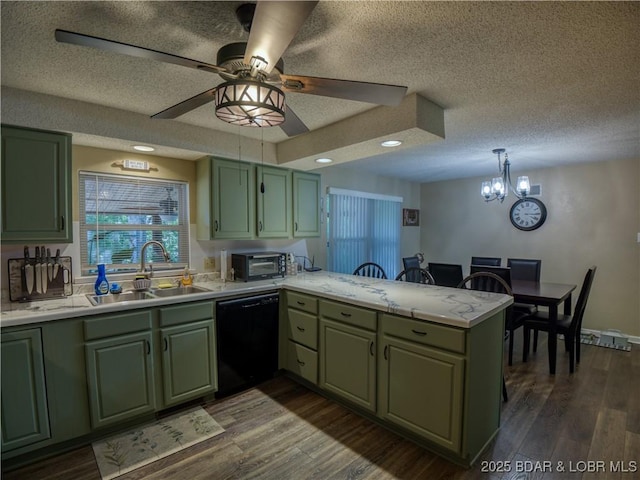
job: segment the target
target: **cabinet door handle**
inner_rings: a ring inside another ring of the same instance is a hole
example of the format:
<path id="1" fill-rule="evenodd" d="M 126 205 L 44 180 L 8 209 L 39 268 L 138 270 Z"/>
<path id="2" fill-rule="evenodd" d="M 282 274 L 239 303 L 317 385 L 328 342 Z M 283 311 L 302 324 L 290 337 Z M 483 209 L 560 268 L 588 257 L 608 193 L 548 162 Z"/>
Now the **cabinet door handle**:
<path id="1" fill-rule="evenodd" d="M 147 348 L 147 354 L 148 356 L 151 352 L 150 342 L 147 340 L 145 340 L 145 341 Z"/>
<path id="2" fill-rule="evenodd" d="M 298 222 L 294 222 L 294 228 L 296 232 L 298 229 Z"/>
<path id="3" fill-rule="evenodd" d="M 305 330 L 305 329 L 299 326 L 295 327 L 301 332 L 304 332 Z"/>
<path id="4" fill-rule="evenodd" d="M 65 217 L 63 216 L 61 216 L 61 225 L 60 229 L 63 230 L 65 229 Z"/>
<path id="5" fill-rule="evenodd" d="M 166 337 L 164 337 L 164 351 L 167 351 L 168 349 L 168 341 Z"/>
<path id="6" fill-rule="evenodd" d="M 342 312 L 341 311 L 341 315 L 344 317 L 347 317 L 348 318 L 352 316 L 350 313 Z"/>
<path id="7" fill-rule="evenodd" d="M 297 363 L 301 366 L 305 366 L 305 362 L 303 362 L 298 359 L 297 358 Z"/>
<path id="8" fill-rule="evenodd" d="M 387 352 L 388 350 L 388 345 L 385 345 L 384 349 L 383 354 L 385 360 L 388 360 Z"/>
<path id="9" fill-rule="evenodd" d="M 370 346 L 370 352 L 371 356 L 374 356 L 374 343 L 375 342 L 371 341 Z"/>
<path id="10" fill-rule="evenodd" d="M 418 331 L 414 329 L 412 329 L 412 332 L 417 335 L 420 336 L 426 336 L 427 334 L 426 332 Z"/>
<path id="11" fill-rule="evenodd" d="M 214 229 L 217 233 L 218 229 L 218 222 L 216 219 L 214 222 Z"/>
<path id="12" fill-rule="evenodd" d="M 262 231 L 263 230 L 262 221 L 259 221 L 259 231 Z"/>

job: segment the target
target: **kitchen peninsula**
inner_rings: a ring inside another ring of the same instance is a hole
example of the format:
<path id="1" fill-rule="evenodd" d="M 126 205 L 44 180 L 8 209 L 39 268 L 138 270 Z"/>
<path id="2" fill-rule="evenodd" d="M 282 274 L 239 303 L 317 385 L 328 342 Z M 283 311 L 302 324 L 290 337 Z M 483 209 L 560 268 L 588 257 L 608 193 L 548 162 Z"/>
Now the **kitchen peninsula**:
<path id="1" fill-rule="evenodd" d="M 11 448 L 3 447 L 3 460 L 77 439 L 86 439 L 138 419 L 143 420 L 170 405 L 180 404 L 181 397 L 173 397 L 164 369 L 170 363 L 160 345 L 173 328 L 201 332 L 210 349 L 207 354 L 214 360 L 210 370 L 215 373 L 214 308 L 215 300 L 280 290 L 280 367 L 302 383 L 455 462 L 471 465 L 499 428 L 502 376 L 502 352 L 504 310 L 513 300 L 503 295 L 316 271 L 275 280 L 245 283 L 197 282 L 206 292 L 94 306 L 81 293 L 62 300 L 3 305 L 0 323 L 4 339 L 25 337 L 40 355 L 42 386 L 31 405 L 42 410 L 35 418 L 47 417 L 41 426 L 34 426 L 34 435 Z M 91 395 L 105 394 L 104 389 L 92 392 L 92 366 L 87 354 L 118 337 L 145 344 L 148 357 L 141 363 L 149 374 L 142 397 L 151 399 L 146 408 L 114 420 L 97 411 Z M 207 384 L 195 389 L 193 398 L 207 397 L 216 390 L 216 375 L 212 372 Z M 16 418 L 34 418 L 33 412 L 16 412 Z"/>

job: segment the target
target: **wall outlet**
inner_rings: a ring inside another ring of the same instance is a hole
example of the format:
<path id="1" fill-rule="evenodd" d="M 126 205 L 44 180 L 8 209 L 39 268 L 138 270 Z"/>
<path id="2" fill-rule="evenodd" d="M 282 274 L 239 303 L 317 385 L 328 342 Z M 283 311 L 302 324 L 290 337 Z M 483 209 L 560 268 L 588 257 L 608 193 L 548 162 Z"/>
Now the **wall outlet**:
<path id="1" fill-rule="evenodd" d="M 216 266 L 216 261 L 215 257 L 205 257 L 204 260 L 204 271 L 207 272 L 211 272 L 215 270 Z"/>

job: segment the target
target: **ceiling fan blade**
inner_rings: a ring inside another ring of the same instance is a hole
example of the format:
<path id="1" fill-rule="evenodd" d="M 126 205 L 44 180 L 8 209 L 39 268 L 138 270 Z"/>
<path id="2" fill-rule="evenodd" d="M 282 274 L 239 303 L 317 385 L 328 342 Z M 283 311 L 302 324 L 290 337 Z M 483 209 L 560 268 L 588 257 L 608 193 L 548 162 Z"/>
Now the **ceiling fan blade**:
<path id="1" fill-rule="evenodd" d="M 292 137 L 304 133 L 308 132 L 309 130 L 299 117 L 295 113 L 287 104 L 286 106 L 285 117 L 285 121 L 279 127 L 288 135 L 286 136 Z"/>
<path id="2" fill-rule="evenodd" d="M 210 102 L 214 101 L 215 97 L 215 93 L 217 86 L 213 88 L 201 93 L 186 100 L 170 107 L 156 114 L 151 116 L 151 118 L 158 119 L 173 119 Z"/>
<path id="3" fill-rule="evenodd" d="M 244 63 L 250 66 L 252 57 L 260 57 L 268 63 L 263 69 L 266 73 L 270 73 L 299 30 L 302 25 L 315 7 L 318 1 L 259 1 L 257 4 L 244 57 Z"/>
<path id="4" fill-rule="evenodd" d="M 57 41 L 77 45 L 95 48 L 100 50 L 169 63 L 214 73 L 230 73 L 224 68 L 218 66 L 155 50 L 93 36 L 66 31 L 67 30 L 55 29 L 55 37 Z"/>
<path id="5" fill-rule="evenodd" d="M 286 92 L 294 92 L 318 95 L 390 106 L 395 106 L 399 105 L 406 94 L 408 87 L 392 85 L 364 82 L 294 75 L 281 74 L 282 85 L 280 88 Z"/>

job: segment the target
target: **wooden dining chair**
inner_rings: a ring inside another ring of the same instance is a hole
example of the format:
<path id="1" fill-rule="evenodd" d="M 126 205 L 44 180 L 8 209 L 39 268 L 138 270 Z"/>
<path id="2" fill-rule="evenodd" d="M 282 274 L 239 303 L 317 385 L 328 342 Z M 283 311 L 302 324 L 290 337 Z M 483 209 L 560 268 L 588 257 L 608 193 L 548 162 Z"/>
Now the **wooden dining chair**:
<path id="1" fill-rule="evenodd" d="M 507 261 L 507 266 L 511 268 L 511 280 L 517 280 L 539 282 L 541 273 L 541 260 L 537 259 L 530 259 L 508 258 Z M 515 302 L 514 305 L 514 309 L 523 313 L 530 314 L 535 314 L 539 308 L 535 305 Z"/>
<path id="2" fill-rule="evenodd" d="M 387 279 L 386 274 L 381 266 L 373 262 L 365 262 L 359 266 L 354 270 L 353 275 L 357 275 L 362 276 L 376 278 Z"/>
<path id="3" fill-rule="evenodd" d="M 436 285 L 456 288 L 463 279 L 462 265 L 458 264 L 437 263 L 429 262 L 428 265 L 428 270 L 434 279 Z"/>
<path id="4" fill-rule="evenodd" d="M 402 258 L 404 271 L 410 268 L 421 268 L 420 265 L 420 261 L 418 257 L 416 256 L 412 256 L 410 257 L 406 257 Z"/>
<path id="5" fill-rule="evenodd" d="M 523 322 L 524 316 L 533 313 L 527 308 L 516 308 L 515 302 L 510 308 L 509 316 L 506 317 L 505 328 L 509 338 L 508 347 L 508 365 L 513 366 L 513 355 L 515 334 L 516 330 L 523 326 Z M 482 272 L 492 273 L 502 279 L 507 286 L 511 289 L 511 269 L 508 267 L 503 267 L 476 265 L 471 265 L 470 270 L 471 274 Z M 482 276 L 472 281 L 483 281 Z"/>
<path id="6" fill-rule="evenodd" d="M 567 315 L 558 313 L 558 319 L 556 323 L 556 332 L 563 334 L 565 343 L 565 350 L 569 353 L 570 357 L 569 369 L 572 374 L 575 368 L 575 363 L 580 363 L 580 336 L 582 321 L 587 302 L 597 267 L 593 265 L 586 273 L 574 311 L 572 315 Z M 549 331 L 549 315 L 547 311 L 539 311 L 534 314 L 523 317 L 524 337 L 523 362 L 527 362 L 530 345 L 530 334 L 532 330 L 535 332 L 534 339 L 534 353 L 537 349 L 537 335 L 538 331 Z M 549 342 L 550 355 L 555 357 L 556 351 Z"/>
<path id="7" fill-rule="evenodd" d="M 411 267 L 404 270 L 397 275 L 395 279 L 397 281 L 404 281 L 408 282 L 435 285 L 435 281 L 431 274 L 426 269 Z"/>
<path id="8" fill-rule="evenodd" d="M 511 288 L 504 279 L 494 273 L 483 271 L 478 271 L 467 276 L 459 283 L 458 288 L 463 288 L 467 289 L 506 294 L 507 295 L 513 296 Z M 505 311 L 505 328 L 508 323 L 512 313 L 512 309 L 510 305 Z M 503 391 L 503 401 L 508 401 L 508 394 L 506 388 L 506 383 L 503 374 L 503 383 L 502 387 Z"/>
<path id="9" fill-rule="evenodd" d="M 500 266 L 501 264 L 501 258 L 497 257 L 486 257 L 472 256 L 471 261 L 471 265 L 481 265 L 496 266 Z"/>

